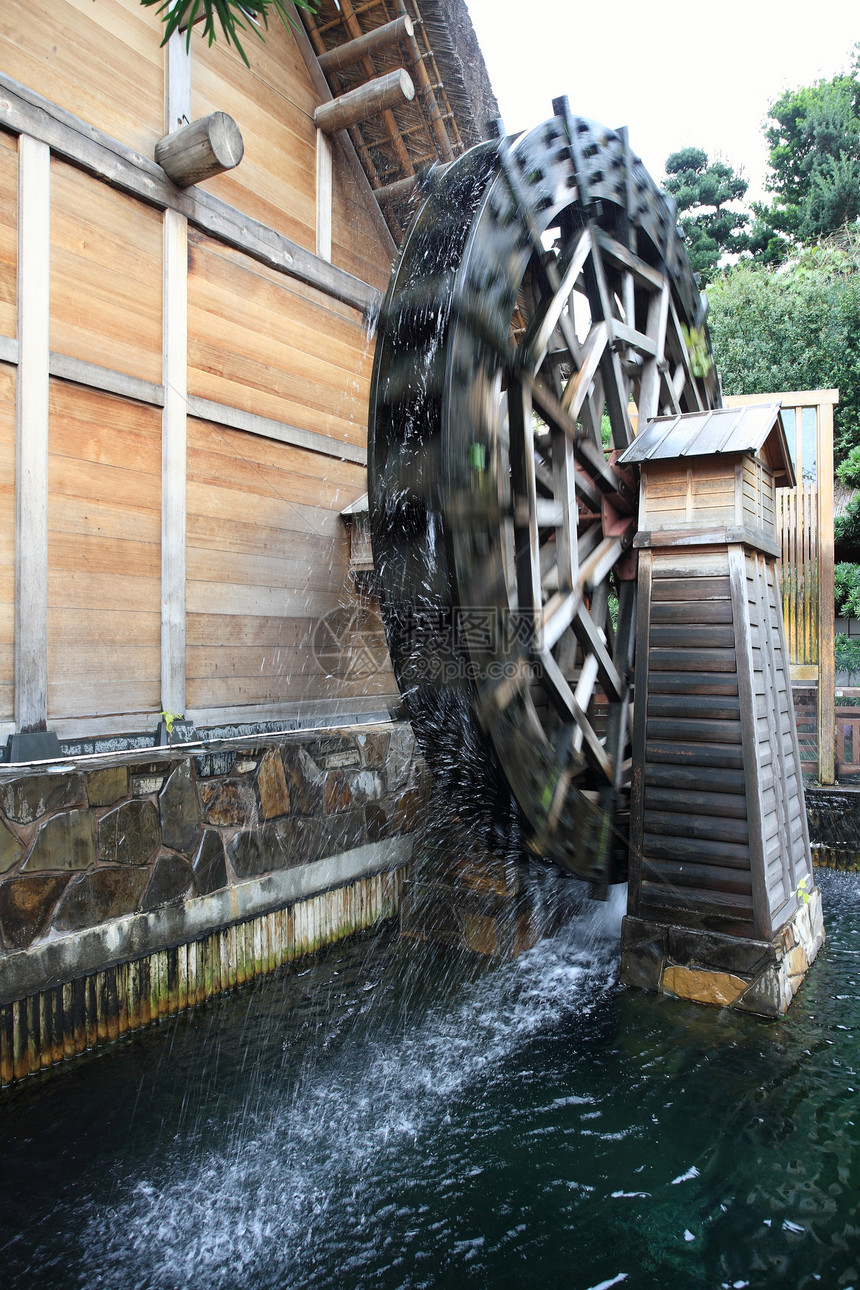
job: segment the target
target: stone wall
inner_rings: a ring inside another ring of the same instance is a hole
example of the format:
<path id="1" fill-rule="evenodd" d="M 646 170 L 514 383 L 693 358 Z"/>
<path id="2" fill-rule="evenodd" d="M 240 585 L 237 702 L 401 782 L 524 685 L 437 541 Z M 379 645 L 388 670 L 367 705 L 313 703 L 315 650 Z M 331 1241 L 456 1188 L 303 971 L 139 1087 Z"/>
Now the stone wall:
<path id="1" fill-rule="evenodd" d="M 816 866 L 854 871 L 860 871 L 860 787 L 818 788 L 807 786 L 805 790 L 806 809 L 809 826 L 812 860 Z"/>
<path id="2" fill-rule="evenodd" d="M 111 759 L 81 758 L 29 774 L 11 766 L 0 778 L 0 1079 L 21 1065 L 20 1053 L 51 1031 L 48 1049 L 63 1053 L 63 1037 L 44 1022 L 46 1003 L 39 997 L 124 965 L 205 941 L 226 928 L 245 925 L 328 892 L 345 893 L 406 863 L 427 795 L 426 776 L 407 724 L 389 724 L 290 734 L 211 747 L 160 749 Z M 367 923 L 374 899 L 377 916 L 390 916 L 394 889 L 381 887 L 369 903 L 346 897 L 320 909 L 320 934 L 296 941 L 294 924 L 283 921 L 282 943 L 265 956 L 272 964 Z M 238 969 L 228 950 L 220 950 L 216 989 Z M 162 1006 L 172 1008 L 165 977 Z M 117 1012 L 109 997 L 116 984 L 105 994 L 104 1007 Z M 64 1045 L 79 1052 L 80 1035 Z M 36 1053 L 27 1069 L 46 1064 Z"/>

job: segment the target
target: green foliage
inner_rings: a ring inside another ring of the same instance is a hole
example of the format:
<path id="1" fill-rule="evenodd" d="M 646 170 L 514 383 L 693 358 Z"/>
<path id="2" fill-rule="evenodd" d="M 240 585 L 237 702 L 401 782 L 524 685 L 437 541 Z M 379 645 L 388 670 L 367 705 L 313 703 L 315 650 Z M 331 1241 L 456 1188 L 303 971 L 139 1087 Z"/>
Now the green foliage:
<path id="1" fill-rule="evenodd" d="M 842 562 L 835 566 L 835 611 L 838 616 L 847 617 L 860 617 L 860 565 L 854 563 Z"/>
<path id="2" fill-rule="evenodd" d="M 803 250 L 794 262 L 781 268 L 744 260 L 713 281 L 709 288 L 709 327 L 725 394 L 748 394 L 782 390 L 839 388 L 841 401 L 836 411 L 836 450 L 847 462 L 839 471 L 850 482 L 852 468 L 860 478 L 860 229 L 855 229 Z"/>
<path id="3" fill-rule="evenodd" d="M 285 26 L 294 25 L 292 14 L 284 0 L 139 0 L 144 7 L 157 7 L 164 23 L 163 45 L 176 30 L 186 31 L 186 44 L 190 45 L 192 26 L 201 21 L 203 34 L 211 46 L 220 31 L 227 44 L 233 44 L 246 65 L 250 65 L 238 33 L 250 31 L 264 40 L 261 28 L 268 29 L 269 13 L 274 13 Z M 295 0 L 296 6 L 315 12 L 315 0 Z"/>
<path id="4" fill-rule="evenodd" d="M 827 236 L 860 218 L 860 85 L 856 55 L 852 72 L 785 92 L 771 104 L 765 134 L 768 143 L 771 174 L 766 187 L 775 194 L 771 206 L 754 204 L 756 219 L 751 236 L 751 249 L 758 258 L 771 261 L 784 256 L 792 245 Z"/>
<path id="5" fill-rule="evenodd" d="M 732 167 L 721 161 L 709 162 L 706 151 L 693 147 L 687 147 L 670 155 L 666 162 L 665 191 L 675 199 L 687 243 L 686 250 L 694 271 L 706 282 L 712 277 L 724 253 L 738 253 L 746 248 L 747 240 L 743 231 L 749 218 L 746 213 L 730 208 L 728 204 L 742 200 L 747 190 L 747 181 L 735 173 Z"/>
<path id="6" fill-rule="evenodd" d="M 849 677 L 849 683 L 853 683 L 856 678 L 860 673 L 860 638 L 850 638 L 845 634 L 837 633 L 835 639 L 835 664 L 837 672 L 846 672 Z"/>
<path id="7" fill-rule="evenodd" d="M 860 493 L 850 501 L 843 514 L 834 519 L 834 535 L 836 544 L 842 554 L 851 560 L 860 561 Z"/>
<path id="8" fill-rule="evenodd" d="M 705 328 L 688 327 L 682 324 L 681 330 L 690 361 L 690 369 L 697 378 L 706 378 L 714 366 L 714 362 L 708 342 L 708 336 Z"/>

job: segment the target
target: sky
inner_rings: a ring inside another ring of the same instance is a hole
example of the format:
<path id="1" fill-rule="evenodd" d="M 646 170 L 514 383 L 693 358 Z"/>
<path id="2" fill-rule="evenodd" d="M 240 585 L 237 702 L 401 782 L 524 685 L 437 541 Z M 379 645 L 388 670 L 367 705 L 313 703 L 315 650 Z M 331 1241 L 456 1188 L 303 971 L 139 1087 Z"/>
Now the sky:
<path id="1" fill-rule="evenodd" d="M 552 116 L 551 98 L 567 93 L 572 112 L 611 127 L 628 126 L 631 146 L 656 181 L 662 182 L 667 155 L 691 143 L 732 164 L 750 183 L 747 200 L 763 198 L 767 151 L 762 129 L 769 104 L 784 91 L 849 70 L 854 43 L 860 42 L 860 0 L 819 0 L 801 5 L 797 0 L 727 0 L 713 5 L 689 0 L 617 0 L 599 5 L 592 0 L 466 0 L 507 130 L 516 133 Z"/>

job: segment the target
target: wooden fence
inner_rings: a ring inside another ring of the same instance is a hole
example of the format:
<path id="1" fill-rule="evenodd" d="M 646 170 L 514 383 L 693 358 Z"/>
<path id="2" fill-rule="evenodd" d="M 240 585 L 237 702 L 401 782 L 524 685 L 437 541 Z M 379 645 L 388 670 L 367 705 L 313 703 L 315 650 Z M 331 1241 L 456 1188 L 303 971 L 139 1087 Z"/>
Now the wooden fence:
<path id="1" fill-rule="evenodd" d="M 803 766 L 823 784 L 833 784 L 845 739 L 837 744 L 835 684 L 834 543 L 833 532 L 833 409 L 838 400 L 838 390 L 820 390 L 725 397 L 727 407 L 780 400 L 783 420 L 798 482 L 796 489 L 779 491 L 777 520 L 781 543 L 781 577 L 782 601 L 793 688 L 803 683 L 804 691 L 794 690 Z M 849 733 L 847 745 L 853 758 L 858 736 Z M 851 719 L 842 724 L 852 728 Z"/>

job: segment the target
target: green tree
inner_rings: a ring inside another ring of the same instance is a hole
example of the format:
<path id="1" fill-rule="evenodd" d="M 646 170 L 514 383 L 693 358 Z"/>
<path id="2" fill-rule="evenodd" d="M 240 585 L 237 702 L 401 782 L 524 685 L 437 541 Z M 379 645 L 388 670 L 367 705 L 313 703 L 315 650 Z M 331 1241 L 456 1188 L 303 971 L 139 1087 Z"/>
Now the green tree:
<path id="1" fill-rule="evenodd" d="M 263 29 L 267 30 L 270 12 L 275 14 L 286 27 L 294 24 L 291 10 L 284 0 L 139 0 L 144 7 L 157 7 L 164 23 L 164 44 L 176 30 L 186 31 L 186 42 L 190 44 L 191 30 L 194 25 L 202 22 L 202 31 L 210 46 L 215 40 L 219 29 L 227 44 L 233 44 L 247 66 L 248 60 L 239 33 L 252 32 L 264 40 Z M 315 12 L 316 0 L 293 0 L 297 6 Z"/>
<path id="2" fill-rule="evenodd" d="M 784 258 L 792 246 L 829 235 L 860 217 L 860 81 L 857 55 L 851 72 L 786 92 L 771 104 L 765 134 L 769 147 L 770 176 L 766 186 L 775 195 L 770 205 L 754 204 L 756 219 L 751 235 L 751 249 L 758 258 L 771 261 Z"/>
<path id="3" fill-rule="evenodd" d="M 839 388 L 841 400 L 836 413 L 836 452 L 845 462 L 839 473 L 851 483 L 845 472 L 855 471 L 860 484 L 860 229 L 849 229 L 817 246 L 805 248 L 791 265 L 780 268 L 744 260 L 713 281 L 708 292 L 710 306 L 709 323 L 718 369 L 727 395 L 790 389 Z"/>
<path id="4" fill-rule="evenodd" d="M 718 160 L 710 162 L 705 151 L 695 147 L 687 147 L 670 155 L 666 162 L 665 191 L 675 199 L 687 242 L 687 253 L 694 271 L 706 282 L 711 279 L 724 253 L 738 253 L 746 249 L 747 239 L 744 230 L 750 216 L 730 206 L 744 199 L 748 184 L 730 165 Z"/>

